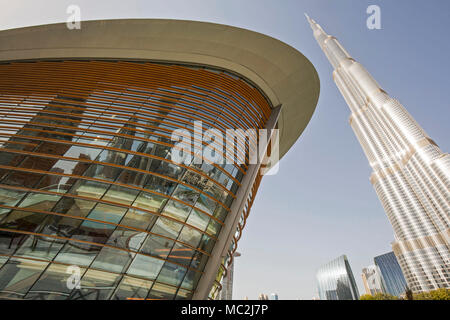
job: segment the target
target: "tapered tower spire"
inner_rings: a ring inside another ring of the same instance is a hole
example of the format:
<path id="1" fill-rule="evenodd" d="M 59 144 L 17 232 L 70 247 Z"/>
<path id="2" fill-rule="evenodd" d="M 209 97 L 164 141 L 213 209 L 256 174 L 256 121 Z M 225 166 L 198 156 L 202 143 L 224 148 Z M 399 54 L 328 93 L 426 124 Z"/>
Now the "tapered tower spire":
<path id="1" fill-rule="evenodd" d="M 442 152 L 435 142 L 431 139 L 398 101 L 392 98 L 383 90 L 362 65 L 354 60 L 334 37 L 329 35 L 312 19 L 306 16 L 315 37 L 334 69 L 333 78 L 349 107 L 351 112 L 349 121 L 373 170 L 370 180 L 374 187 L 394 230 L 395 240 L 392 246 L 409 286 L 415 293 L 440 288 L 450 288 L 450 155 Z"/>

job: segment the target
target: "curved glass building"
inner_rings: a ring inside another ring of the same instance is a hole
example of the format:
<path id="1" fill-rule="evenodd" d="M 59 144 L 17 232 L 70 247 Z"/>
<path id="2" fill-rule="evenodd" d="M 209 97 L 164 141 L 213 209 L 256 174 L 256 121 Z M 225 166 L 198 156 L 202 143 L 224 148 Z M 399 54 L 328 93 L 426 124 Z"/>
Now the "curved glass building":
<path id="1" fill-rule="evenodd" d="M 353 274 L 346 255 L 342 255 L 337 258 L 324 265 L 317 270 L 318 290 L 320 300 L 359 300 L 359 293 Z"/>
<path id="2" fill-rule="evenodd" d="M 65 23 L 9 30 L 0 33 L 0 299 L 195 299 L 216 298 L 220 289 L 220 282 L 231 262 L 262 176 L 260 164 L 250 164 L 248 157 L 249 146 L 260 143 L 246 138 L 236 149 L 242 163 L 175 162 L 172 158 L 174 143 L 171 134 L 179 128 L 194 135 L 194 142 L 203 150 L 207 144 L 195 136 L 194 122 L 201 122 L 204 130 L 213 129 L 224 134 L 229 129 L 279 129 L 280 156 L 287 152 L 308 123 L 318 99 L 319 83 L 315 69 L 301 53 L 279 41 L 251 31 L 208 23 L 168 20 L 111 20 L 82 22 L 81 30 L 68 30 Z M 233 157 L 227 151 L 217 149 L 226 159 Z"/>

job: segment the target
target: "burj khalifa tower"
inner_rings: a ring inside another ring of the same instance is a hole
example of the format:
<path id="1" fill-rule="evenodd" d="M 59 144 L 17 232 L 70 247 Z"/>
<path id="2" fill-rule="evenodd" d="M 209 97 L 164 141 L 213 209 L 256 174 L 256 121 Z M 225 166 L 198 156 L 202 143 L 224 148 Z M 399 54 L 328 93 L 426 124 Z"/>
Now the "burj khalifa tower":
<path id="1" fill-rule="evenodd" d="M 334 36 L 329 35 L 313 20 L 307 16 L 315 38 L 334 68 L 333 78 L 351 111 L 349 122 L 362 147 L 372 169 L 370 180 L 394 229 L 395 241 L 391 244 L 409 286 L 414 293 L 450 287 L 450 154 L 442 152 L 436 143 L 429 137 L 398 100 L 391 97 L 384 91 L 363 66 L 351 57 Z"/>

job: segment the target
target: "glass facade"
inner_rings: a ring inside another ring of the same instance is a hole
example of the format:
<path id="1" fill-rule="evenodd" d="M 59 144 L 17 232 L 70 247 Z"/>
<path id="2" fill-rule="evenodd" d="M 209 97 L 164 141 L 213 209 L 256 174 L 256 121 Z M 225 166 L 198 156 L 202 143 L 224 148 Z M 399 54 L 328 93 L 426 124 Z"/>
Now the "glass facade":
<path id="1" fill-rule="evenodd" d="M 399 296 L 404 293 L 407 285 L 403 274 L 394 252 L 391 252 L 375 257 L 374 260 L 376 266 L 380 274 L 384 292 L 395 296 Z"/>
<path id="2" fill-rule="evenodd" d="M 3 62 L 0 69 L 0 299 L 190 299 L 196 287 L 248 167 L 246 153 L 252 140 L 240 146 L 237 157 L 244 159 L 243 164 L 224 164 L 201 163 L 177 164 L 171 160 L 172 131 L 180 128 L 193 132 L 194 121 L 202 121 L 203 129 L 216 129 L 225 134 L 226 129 L 263 128 L 270 114 L 271 107 L 259 90 L 243 79 L 223 71 L 198 67 L 142 62 L 112 61 L 66 61 Z M 234 251 L 260 181 L 258 177 L 241 218 L 242 222 L 230 247 L 230 254 Z M 69 266 L 79 267 L 80 288 L 71 288 Z M 231 257 L 226 257 L 222 265 L 224 269 Z"/>
<path id="3" fill-rule="evenodd" d="M 380 273 L 378 269 L 375 265 L 372 265 L 362 269 L 362 278 L 366 294 L 373 295 L 384 292 L 381 277 Z"/>
<path id="4" fill-rule="evenodd" d="M 359 296 L 358 289 L 346 255 L 343 255 L 320 267 L 317 273 L 318 289 L 320 300 L 358 300 Z"/>

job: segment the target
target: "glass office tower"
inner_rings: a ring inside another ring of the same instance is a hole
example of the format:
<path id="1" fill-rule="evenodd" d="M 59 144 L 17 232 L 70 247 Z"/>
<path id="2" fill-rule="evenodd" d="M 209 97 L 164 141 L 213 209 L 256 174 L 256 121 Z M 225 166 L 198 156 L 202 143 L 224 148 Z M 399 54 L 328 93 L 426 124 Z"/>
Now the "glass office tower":
<path id="1" fill-rule="evenodd" d="M 394 252 L 390 252 L 376 257 L 375 256 L 374 261 L 377 269 L 381 277 L 384 292 L 395 296 L 399 296 L 405 293 L 406 285 L 406 281 L 403 274 Z"/>
<path id="2" fill-rule="evenodd" d="M 248 138 L 237 142 L 236 163 L 234 152 L 216 149 L 227 161 L 219 163 L 192 160 L 181 163 L 173 160 L 174 144 L 172 133 L 178 129 L 184 129 L 201 152 L 211 142 L 195 135 L 194 121 L 201 122 L 203 130 L 213 129 L 223 134 L 230 129 L 280 129 L 280 157 L 290 148 L 307 124 L 317 102 L 319 86 L 316 71 L 302 54 L 274 39 L 246 30 L 206 23 L 170 20 L 110 20 L 82 22 L 81 31 L 67 29 L 65 23 L 11 30 L 0 33 L 0 299 L 196 299 L 215 298 L 220 290 L 220 281 L 231 261 L 262 177 L 261 163 L 252 164 L 247 160 L 250 147 L 260 142 Z M 285 58 L 279 61 L 265 55 L 265 47 L 274 49 L 273 54 Z M 299 85 L 306 86 L 302 92 L 297 91 Z"/>
<path id="3" fill-rule="evenodd" d="M 414 293 L 441 288 L 450 288 L 450 155 L 442 151 L 413 118 L 399 101 L 389 96 L 363 66 L 352 58 L 336 38 L 328 34 L 313 20 L 307 17 L 315 38 L 333 67 L 333 78 L 351 111 L 349 122 L 364 152 L 373 171 L 370 180 L 394 230 L 395 240 L 392 246 L 409 286 Z"/>
<path id="4" fill-rule="evenodd" d="M 346 255 L 341 255 L 341 256 L 322 266 L 317 272 L 318 288 L 320 300 L 359 300 L 359 292 L 355 280 Z"/>

